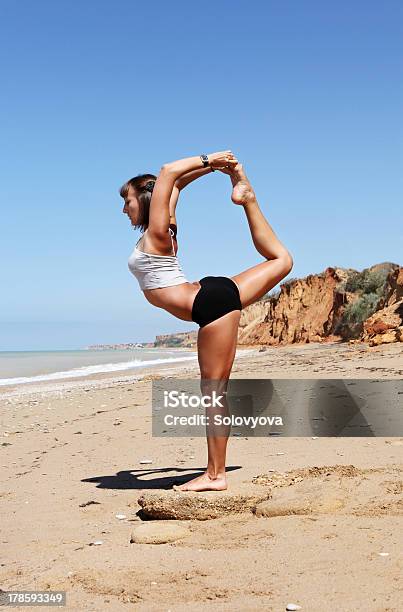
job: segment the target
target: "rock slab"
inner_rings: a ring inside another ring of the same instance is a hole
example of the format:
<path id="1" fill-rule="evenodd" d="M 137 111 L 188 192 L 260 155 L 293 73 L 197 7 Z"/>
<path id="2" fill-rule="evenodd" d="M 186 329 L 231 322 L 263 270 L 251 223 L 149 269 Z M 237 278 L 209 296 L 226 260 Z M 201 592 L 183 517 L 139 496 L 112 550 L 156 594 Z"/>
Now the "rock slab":
<path id="1" fill-rule="evenodd" d="M 334 483 L 322 482 L 301 482 L 289 487 L 274 490 L 271 498 L 259 504 L 256 508 L 255 514 L 259 517 L 269 517 L 295 515 L 320 514 L 333 513 L 342 509 L 345 505 L 345 492 L 338 486 Z"/>
<path id="2" fill-rule="evenodd" d="M 270 492 L 266 489 L 256 491 L 256 486 L 244 492 L 230 493 L 224 491 L 188 492 L 170 491 L 146 492 L 138 499 L 138 503 L 141 507 L 145 516 L 153 519 L 196 520 L 209 520 L 232 514 L 249 513 L 254 512 L 257 505 L 270 497 Z"/>

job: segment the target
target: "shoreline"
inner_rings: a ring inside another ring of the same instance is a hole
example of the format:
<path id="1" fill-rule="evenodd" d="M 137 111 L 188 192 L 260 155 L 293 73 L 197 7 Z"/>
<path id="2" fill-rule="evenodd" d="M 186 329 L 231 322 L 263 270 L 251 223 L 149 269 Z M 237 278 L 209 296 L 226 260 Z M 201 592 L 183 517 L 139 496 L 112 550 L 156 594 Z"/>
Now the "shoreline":
<path id="1" fill-rule="evenodd" d="M 238 361 L 250 357 L 253 365 L 259 368 L 266 363 L 268 372 L 262 377 L 285 378 L 336 378 L 351 374 L 354 365 L 354 378 L 372 378 L 376 376 L 386 379 L 403 377 L 403 369 L 401 365 L 402 351 L 402 343 L 393 343 L 370 347 L 365 343 L 350 344 L 346 342 L 334 341 L 333 342 L 299 343 L 277 346 L 238 346 L 230 378 L 238 378 L 237 374 L 245 369 L 239 366 Z M 106 388 L 112 386 L 166 377 L 185 378 L 200 376 L 196 353 L 193 362 L 187 361 L 134 367 L 132 374 L 125 374 L 126 370 L 121 370 L 46 381 L 20 383 L 0 386 L 0 399 L 5 398 L 39 394 L 59 394 L 67 390 L 80 390 L 86 388 Z M 336 358 L 327 359 L 330 354 Z M 182 352 L 183 348 L 173 349 Z M 373 365 L 361 365 L 368 363 L 373 362 Z M 195 352 L 189 348 L 186 352 Z M 245 378 L 254 378 L 248 374 Z M 315 362 L 310 359 L 311 354 Z M 346 360 L 352 362 L 347 365 Z M 382 364 L 378 363 L 381 358 Z"/>
<path id="2" fill-rule="evenodd" d="M 153 377 L 159 377 L 170 373 L 176 377 L 182 372 L 186 373 L 190 372 L 199 375 L 197 359 L 197 354 L 195 354 L 193 366 L 191 360 L 184 359 L 176 362 L 167 362 L 163 364 L 159 362 L 154 365 L 139 366 L 132 368 L 133 374 L 124 374 L 128 371 L 125 369 L 93 374 L 87 374 L 80 376 L 61 378 L 56 380 L 32 381 L 15 384 L 9 384 L 0 386 L 0 399 L 9 397 L 29 395 L 31 394 L 56 393 L 69 389 L 82 389 L 87 386 L 94 388 L 104 388 L 110 385 L 122 383 L 134 383 L 144 379 L 150 380 Z M 252 353 L 258 352 L 251 349 L 243 347 L 237 350 L 236 359 L 241 359 Z M 173 348 L 172 351 L 182 352 L 185 349 L 177 349 Z M 189 348 L 187 352 L 195 352 Z"/>

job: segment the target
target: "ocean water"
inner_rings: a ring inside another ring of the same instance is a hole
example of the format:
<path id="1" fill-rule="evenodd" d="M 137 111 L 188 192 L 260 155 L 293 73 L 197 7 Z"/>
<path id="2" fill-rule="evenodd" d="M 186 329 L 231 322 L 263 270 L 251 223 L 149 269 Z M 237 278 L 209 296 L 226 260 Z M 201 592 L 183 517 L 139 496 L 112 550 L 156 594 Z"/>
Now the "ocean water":
<path id="1" fill-rule="evenodd" d="M 36 351 L 0 351 L 0 386 L 83 377 L 98 373 L 119 372 L 129 372 L 145 366 L 154 366 L 177 362 L 193 361 L 197 359 L 196 352 L 153 348 L 137 348 L 129 350 L 84 350 Z"/>

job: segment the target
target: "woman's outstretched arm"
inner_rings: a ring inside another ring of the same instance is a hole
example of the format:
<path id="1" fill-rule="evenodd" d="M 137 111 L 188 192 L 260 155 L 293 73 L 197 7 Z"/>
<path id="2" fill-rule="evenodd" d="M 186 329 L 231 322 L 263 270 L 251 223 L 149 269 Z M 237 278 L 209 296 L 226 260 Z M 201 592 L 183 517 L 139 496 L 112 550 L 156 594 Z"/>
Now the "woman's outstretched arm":
<path id="1" fill-rule="evenodd" d="M 210 166 L 188 172 L 175 181 L 175 185 L 172 192 L 169 205 L 170 223 L 177 225 L 176 214 L 176 208 L 179 198 L 181 190 L 195 180 L 207 174 L 211 174 L 213 170 Z"/>
<path id="2" fill-rule="evenodd" d="M 178 178 L 175 183 L 179 190 L 181 190 L 189 184 L 195 180 L 207 174 L 211 174 L 213 172 L 212 168 L 209 166 L 190 171 Z"/>
<path id="3" fill-rule="evenodd" d="M 168 231 L 170 220 L 170 203 L 173 191 L 176 186 L 176 181 L 184 175 L 195 170 L 199 170 L 204 169 L 203 163 L 199 155 L 194 157 L 185 158 L 172 162 L 163 165 L 155 183 L 150 204 L 149 221 L 148 232 L 154 236 L 155 240 L 164 241 Z M 208 155 L 210 166 L 215 167 L 234 166 L 238 163 L 231 151 L 224 151 Z"/>
<path id="4" fill-rule="evenodd" d="M 199 155 L 193 157 L 185 158 L 165 164 L 162 168 L 166 168 L 169 172 L 175 176 L 175 180 L 194 170 L 199 170 L 204 168 L 203 163 Z M 211 167 L 217 168 L 227 166 L 235 166 L 237 162 L 233 153 L 229 150 L 210 154 L 207 156 Z"/>

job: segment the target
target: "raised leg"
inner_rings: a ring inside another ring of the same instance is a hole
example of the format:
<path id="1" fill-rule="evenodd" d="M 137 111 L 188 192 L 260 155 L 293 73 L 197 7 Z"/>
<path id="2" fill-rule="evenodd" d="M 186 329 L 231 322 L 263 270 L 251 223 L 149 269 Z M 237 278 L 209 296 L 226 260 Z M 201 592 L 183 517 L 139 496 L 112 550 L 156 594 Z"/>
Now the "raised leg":
<path id="1" fill-rule="evenodd" d="M 238 309 L 230 312 L 200 329 L 198 333 L 198 358 L 201 376 L 201 390 L 203 395 L 209 395 L 213 388 L 220 394 L 226 391 L 236 351 L 239 321 L 241 313 Z M 216 490 L 227 490 L 227 483 L 225 469 L 227 444 L 230 430 L 229 426 L 220 426 L 220 430 L 214 429 L 211 436 L 211 429 L 207 434 L 208 458 L 206 471 L 202 475 L 179 486 L 175 486 L 175 490 L 193 491 Z M 227 401 L 224 393 L 223 406 L 221 414 L 229 414 Z M 211 422 L 216 409 L 208 413 Z"/>
<path id="2" fill-rule="evenodd" d="M 235 168 L 227 172 L 230 176 L 233 187 L 232 200 L 235 204 L 243 206 L 249 226 L 253 242 L 257 251 L 267 260 L 236 275 L 231 278 L 238 284 L 242 306 L 243 308 L 254 302 L 276 285 L 292 270 L 293 262 L 290 253 L 280 241 L 260 209 L 253 189 L 246 175 L 242 165 L 238 164 Z"/>

